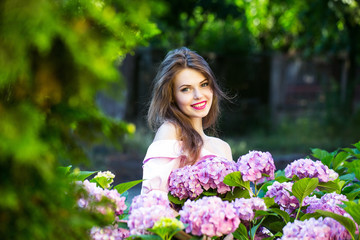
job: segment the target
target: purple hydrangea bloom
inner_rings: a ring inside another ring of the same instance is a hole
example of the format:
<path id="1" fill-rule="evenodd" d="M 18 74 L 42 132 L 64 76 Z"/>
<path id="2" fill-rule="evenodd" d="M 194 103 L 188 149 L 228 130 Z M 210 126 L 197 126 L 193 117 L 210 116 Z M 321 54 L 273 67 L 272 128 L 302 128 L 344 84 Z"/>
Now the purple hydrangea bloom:
<path id="1" fill-rule="evenodd" d="M 299 240 L 308 239 L 325 240 L 329 240 L 331 235 L 331 229 L 322 219 L 322 218 L 317 219 L 313 218 L 310 218 L 310 219 L 302 221 L 296 220 L 292 223 L 290 222 L 289 221 L 283 229 L 283 235 L 281 239 L 282 240 Z"/>
<path id="2" fill-rule="evenodd" d="M 132 203 L 130 207 L 129 213 L 128 226 L 130 230 L 130 234 L 133 235 L 146 234 L 148 228 L 152 228 L 155 223 L 163 217 L 175 218 L 176 212 L 171 208 L 166 193 L 160 192 L 152 191 L 147 194 L 138 195 L 134 197 Z"/>
<path id="3" fill-rule="evenodd" d="M 315 161 L 314 161 L 310 159 L 298 159 L 289 164 L 285 169 L 285 176 L 289 178 L 292 178 L 295 174 L 299 179 L 306 178 L 318 178 L 320 182 L 326 182 L 334 180 L 338 178 L 338 175 L 334 170 L 330 169 L 320 161 L 319 160 Z"/>
<path id="4" fill-rule="evenodd" d="M 215 189 L 218 193 L 222 194 L 227 192 L 231 190 L 230 187 L 223 183 L 224 177 L 229 173 L 237 171 L 237 167 L 235 162 L 228 160 L 224 158 L 213 156 L 208 157 L 204 158 L 195 164 L 191 166 L 186 166 L 182 168 L 176 169 L 170 173 L 168 184 L 170 193 L 180 199 L 188 199 L 186 198 L 194 199 L 201 194 L 204 190 Z"/>
<path id="5" fill-rule="evenodd" d="M 254 240 L 261 240 L 265 238 L 271 237 L 272 233 L 266 228 L 262 226 L 261 225 L 258 229 L 254 238 Z"/>
<path id="6" fill-rule="evenodd" d="M 170 191 L 172 195 L 177 197 L 180 199 L 188 199 L 186 198 L 194 199 L 203 192 L 203 189 L 197 177 L 196 176 L 196 170 L 198 169 L 193 166 L 188 165 L 182 168 L 176 169 L 172 171 L 169 177 L 168 183 L 169 187 L 169 191 Z"/>
<path id="7" fill-rule="evenodd" d="M 289 194 L 292 190 L 293 183 L 289 182 L 285 182 L 281 183 L 275 181 L 272 185 L 267 187 L 268 190 L 264 197 L 267 197 L 274 198 L 274 202 L 279 205 L 280 209 L 285 211 L 290 214 L 290 215 L 295 213 L 295 210 L 299 207 L 299 203 L 296 197 Z"/>
<path id="8" fill-rule="evenodd" d="M 224 177 L 230 173 L 237 171 L 237 167 L 235 162 L 220 157 L 212 156 L 203 159 L 195 164 L 193 167 L 196 169 L 196 176 L 199 181 L 201 185 L 205 190 L 211 189 L 216 189 L 218 193 L 222 194 L 227 192 L 231 190 L 229 186 L 223 183 Z"/>
<path id="9" fill-rule="evenodd" d="M 314 197 L 306 197 L 304 200 L 304 206 L 308 205 L 305 211 L 307 213 L 312 213 L 316 210 L 322 210 L 332 212 L 347 217 L 352 218 L 344 209 L 339 206 L 339 204 L 343 204 L 343 201 L 348 201 L 345 195 L 334 193 L 327 193 L 320 198 Z M 351 239 L 351 236 L 344 226 L 335 220 L 327 217 L 322 221 L 326 224 L 331 228 L 331 239 L 339 240 L 341 239 L 345 240 L 346 239 Z"/>
<path id="10" fill-rule="evenodd" d="M 238 169 L 241 173 L 242 177 L 244 181 L 250 181 L 260 183 L 264 182 L 266 180 L 270 180 L 274 179 L 275 166 L 274 161 L 270 153 L 268 152 L 254 151 L 250 151 L 249 153 L 240 157 L 237 162 Z M 270 176 L 268 177 L 264 177 L 263 174 Z"/>
<path id="11" fill-rule="evenodd" d="M 315 197 L 306 197 L 303 204 L 304 206 L 308 205 L 307 209 L 304 211 L 307 213 L 312 213 L 319 209 L 320 210 L 329 211 L 338 214 L 343 215 L 346 213 L 344 209 L 339 206 L 339 204 L 343 204 L 343 201 L 348 201 L 347 197 L 345 195 L 334 193 L 328 193 L 323 195 L 320 199 Z"/>
<path id="12" fill-rule="evenodd" d="M 334 219 L 329 217 L 327 217 L 323 220 L 326 225 L 330 227 L 331 231 L 330 235 L 330 239 L 337 240 L 348 240 L 352 239 L 351 235 L 350 234 L 345 227 Z M 346 214 L 343 216 L 350 217 L 350 215 Z"/>
<path id="13" fill-rule="evenodd" d="M 242 198 L 238 198 L 233 202 L 232 203 L 236 211 L 236 214 L 239 216 L 240 220 L 247 221 L 252 221 L 255 215 L 254 211 L 259 210 L 267 210 L 264 200 L 260 198 L 256 197 L 253 198 L 248 199 Z"/>
<path id="14" fill-rule="evenodd" d="M 183 223 L 188 225 L 185 229 L 187 233 L 191 233 L 198 236 L 205 235 L 211 237 L 218 236 L 222 236 L 234 232 L 237 228 L 240 222 L 240 220 L 236 213 L 236 211 L 232 204 L 226 201 L 222 201 L 219 197 L 213 196 L 211 197 L 204 197 L 196 201 L 187 200 L 184 205 L 182 209 L 179 213 L 180 215 L 180 219 Z"/>
<path id="15" fill-rule="evenodd" d="M 168 199 L 167 194 L 161 191 L 150 191 L 149 193 L 145 194 L 138 195 L 133 198 L 132 201 L 129 211 L 130 212 L 136 209 L 145 207 L 150 207 L 156 205 L 169 206 L 170 204 L 169 200 Z"/>
<path id="16" fill-rule="evenodd" d="M 92 228 L 90 233 L 91 237 L 91 239 L 96 240 L 110 240 L 108 239 L 117 240 L 121 240 L 126 238 L 129 237 L 129 230 L 120 228 L 116 228 L 115 226 L 110 226 L 104 228 L 94 227 Z"/>
<path id="17" fill-rule="evenodd" d="M 97 202 L 101 201 L 102 198 L 106 198 L 110 200 L 114 204 L 115 208 L 112 210 L 114 211 L 116 215 L 121 215 L 127 207 L 125 203 L 126 198 L 121 196 L 115 189 L 111 190 L 102 188 L 97 186 L 96 183 L 92 183 L 87 180 L 83 181 L 85 182 L 79 182 L 79 185 L 80 184 L 84 187 L 88 194 L 87 198 L 83 197 L 78 200 L 78 206 L 82 208 L 88 208 L 89 204 L 89 202 L 94 201 L 92 202 Z M 106 213 L 110 210 L 109 206 L 98 206 L 95 210 L 105 214 Z"/>

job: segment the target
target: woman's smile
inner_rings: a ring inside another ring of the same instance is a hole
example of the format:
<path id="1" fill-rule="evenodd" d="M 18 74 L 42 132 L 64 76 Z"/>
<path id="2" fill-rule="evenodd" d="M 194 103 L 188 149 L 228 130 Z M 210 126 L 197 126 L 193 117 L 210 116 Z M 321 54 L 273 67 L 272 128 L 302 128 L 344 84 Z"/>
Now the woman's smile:
<path id="1" fill-rule="evenodd" d="M 199 110 L 201 110 L 205 108 L 207 104 L 207 101 L 204 101 L 191 105 L 194 109 Z"/>

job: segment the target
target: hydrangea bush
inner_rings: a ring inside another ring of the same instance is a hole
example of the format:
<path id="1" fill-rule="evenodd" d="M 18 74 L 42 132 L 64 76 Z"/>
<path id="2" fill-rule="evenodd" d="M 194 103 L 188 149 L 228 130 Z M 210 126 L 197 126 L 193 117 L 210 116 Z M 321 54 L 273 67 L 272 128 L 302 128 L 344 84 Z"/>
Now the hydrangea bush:
<path id="1" fill-rule="evenodd" d="M 270 152 L 251 151 L 234 162 L 222 158 L 210 156 L 193 165 L 174 170 L 169 176 L 169 194 L 156 191 L 134 197 L 129 208 L 125 204 L 126 190 L 140 181 L 125 183 L 111 188 L 112 177 L 111 173 L 100 173 L 90 180 L 83 178 L 79 184 L 84 190 L 78 200 L 78 208 L 88 211 L 95 211 L 105 214 L 112 213 L 113 222 L 106 226 L 95 226 L 88 231 L 92 239 L 158 239 L 169 240 L 175 236 L 179 239 L 245 239 L 326 239 L 342 240 L 359 239 L 360 209 L 359 199 L 360 193 L 360 141 L 351 148 L 344 148 L 331 152 L 312 148 L 312 158 L 299 159 L 292 162 L 283 170 L 276 170 Z M 86 174 L 77 172 L 76 179 Z"/>

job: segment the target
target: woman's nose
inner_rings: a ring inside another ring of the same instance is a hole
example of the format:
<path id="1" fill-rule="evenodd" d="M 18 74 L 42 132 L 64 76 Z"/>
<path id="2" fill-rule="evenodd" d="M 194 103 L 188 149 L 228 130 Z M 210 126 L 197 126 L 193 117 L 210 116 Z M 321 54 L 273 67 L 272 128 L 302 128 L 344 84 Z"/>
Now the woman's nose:
<path id="1" fill-rule="evenodd" d="M 197 89 L 194 89 L 194 99 L 199 99 L 203 96 L 201 90 Z"/>

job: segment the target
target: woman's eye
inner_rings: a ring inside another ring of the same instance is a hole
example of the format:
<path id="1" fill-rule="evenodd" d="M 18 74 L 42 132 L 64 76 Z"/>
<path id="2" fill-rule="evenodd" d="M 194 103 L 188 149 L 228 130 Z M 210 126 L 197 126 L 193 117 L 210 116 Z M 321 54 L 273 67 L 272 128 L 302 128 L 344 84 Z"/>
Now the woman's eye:
<path id="1" fill-rule="evenodd" d="M 190 90 L 190 89 L 186 87 L 187 88 L 183 88 L 179 91 L 183 92 L 186 92 Z"/>
<path id="2" fill-rule="evenodd" d="M 205 87 L 209 86 L 209 83 L 207 82 L 204 83 L 203 84 L 202 82 L 201 87 Z"/>

